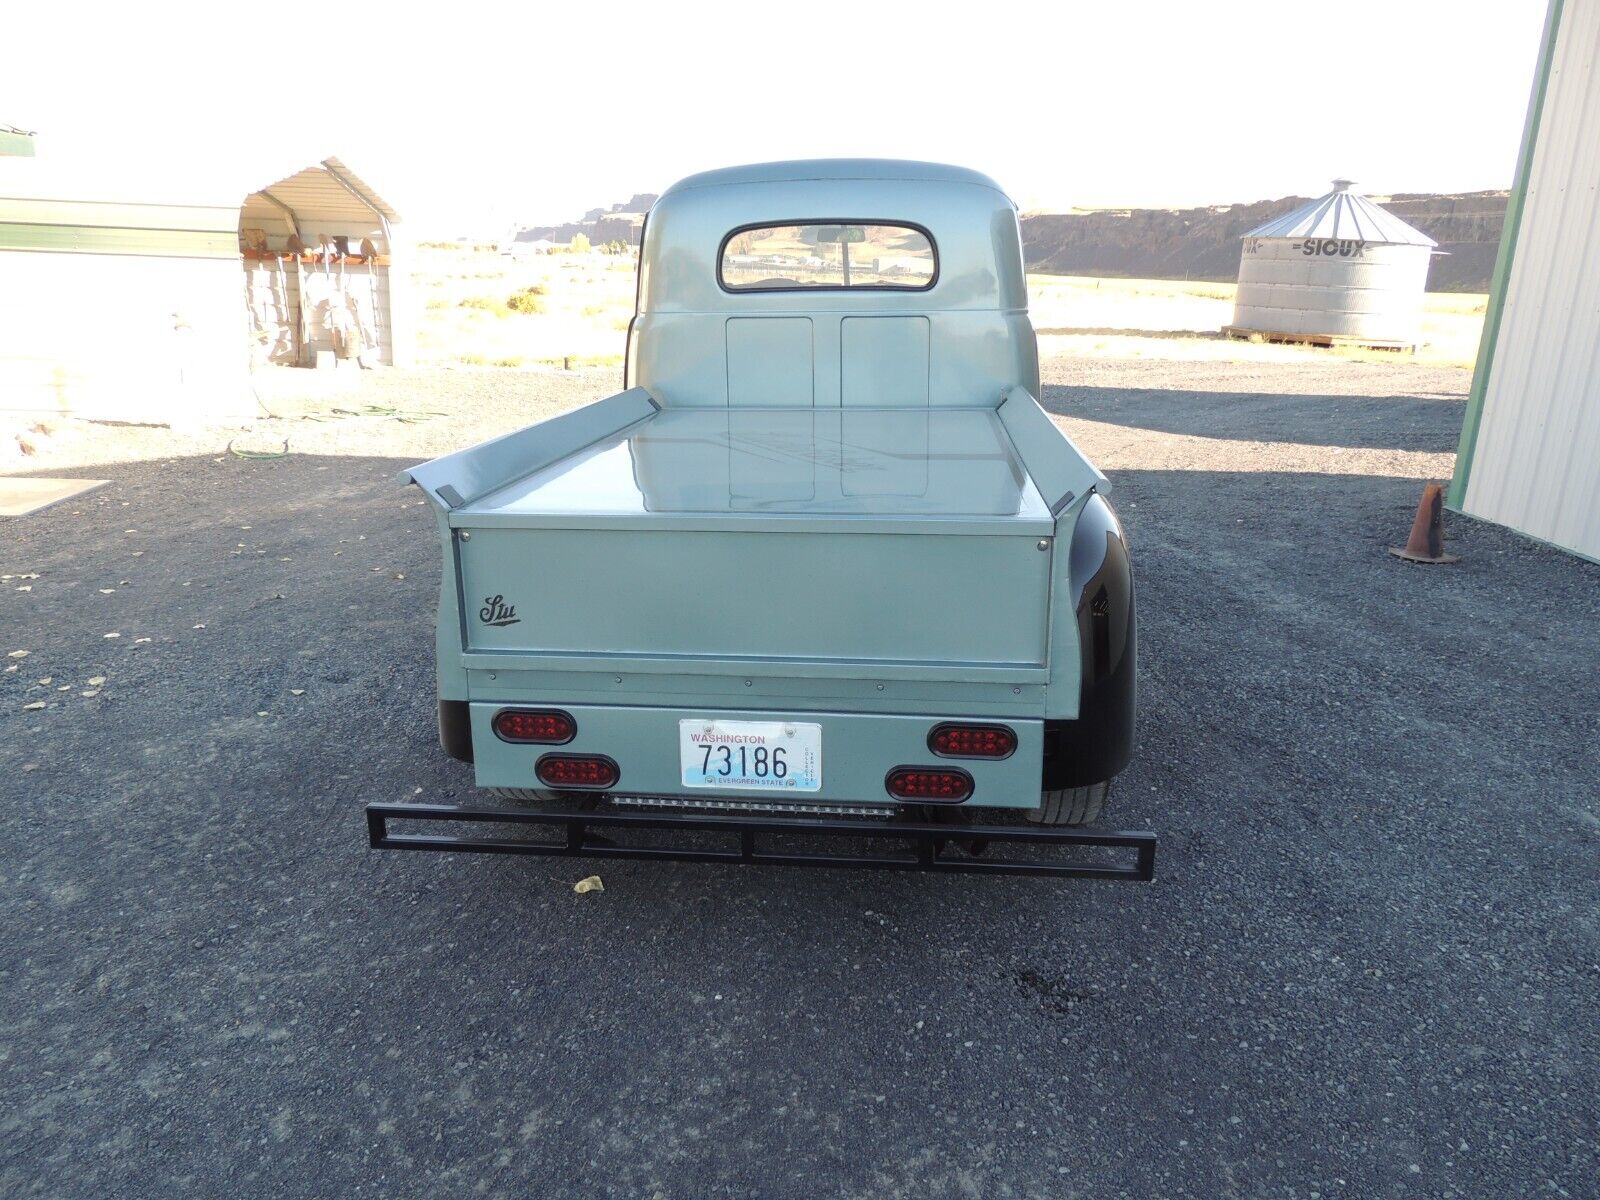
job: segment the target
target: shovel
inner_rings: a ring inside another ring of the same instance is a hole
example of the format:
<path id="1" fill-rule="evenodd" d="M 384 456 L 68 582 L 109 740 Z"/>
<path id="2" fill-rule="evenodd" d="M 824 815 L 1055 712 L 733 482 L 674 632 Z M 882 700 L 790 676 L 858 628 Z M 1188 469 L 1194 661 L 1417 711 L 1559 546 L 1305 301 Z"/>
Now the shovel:
<path id="1" fill-rule="evenodd" d="M 296 365 L 305 365 L 303 361 L 308 334 L 306 319 L 306 301 L 302 263 L 302 257 L 306 250 L 306 245 L 296 232 L 288 238 L 287 251 L 293 256 L 296 269 L 296 301 L 297 311 L 295 324 L 296 346 L 295 361 Z"/>

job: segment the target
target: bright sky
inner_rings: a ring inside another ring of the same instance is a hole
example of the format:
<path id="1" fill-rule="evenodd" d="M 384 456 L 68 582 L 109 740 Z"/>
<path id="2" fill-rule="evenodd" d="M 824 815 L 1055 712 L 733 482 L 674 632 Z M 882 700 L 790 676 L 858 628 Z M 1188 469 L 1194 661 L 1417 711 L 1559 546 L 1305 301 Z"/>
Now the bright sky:
<path id="1" fill-rule="evenodd" d="M 1024 207 L 1209 204 L 1320 192 L 1339 174 L 1370 192 L 1471 190 L 1509 186 L 1545 8 L 1544 0 L 1253 0 L 1014 3 L 765 3 L 429 4 L 236 5 L 219 3 L 89 3 L 18 4 L 6 15 L 0 121 L 38 130 L 41 157 L 179 171 L 252 189 L 330 154 L 343 158 L 399 210 L 413 232 L 497 232 L 505 223 L 566 220 L 707 167 L 788 157 L 877 156 L 929 159 L 975 167 L 994 176 Z"/>

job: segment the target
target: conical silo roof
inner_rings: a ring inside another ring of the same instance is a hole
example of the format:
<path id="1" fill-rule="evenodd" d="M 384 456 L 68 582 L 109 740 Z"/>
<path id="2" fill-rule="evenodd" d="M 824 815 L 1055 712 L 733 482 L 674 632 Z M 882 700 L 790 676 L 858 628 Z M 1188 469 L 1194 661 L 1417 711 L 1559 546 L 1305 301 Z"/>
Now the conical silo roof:
<path id="1" fill-rule="evenodd" d="M 1352 180 L 1334 180 L 1331 192 L 1245 234 L 1246 238 L 1345 239 L 1381 244 L 1436 246 L 1436 241 L 1366 198 L 1350 191 Z"/>

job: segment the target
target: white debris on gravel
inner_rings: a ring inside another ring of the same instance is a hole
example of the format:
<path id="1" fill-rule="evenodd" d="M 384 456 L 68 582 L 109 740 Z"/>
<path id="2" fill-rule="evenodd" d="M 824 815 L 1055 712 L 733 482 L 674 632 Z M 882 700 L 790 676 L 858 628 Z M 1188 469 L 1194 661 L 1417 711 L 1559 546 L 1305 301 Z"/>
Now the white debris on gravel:
<path id="1" fill-rule="evenodd" d="M 323 372 L 274 366 L 256 372 L 251 379 L 265 411 L 254 421 L 190 429 L 102 425 L 74 419 L 61 422 L 62 433 L 30 463 L 55 468 L 206 456 L 223 465 L 270 469 L 271 461 L 256 463 L 222 456 L 229 441 L 246 437 L 276 446 L 287 440 L 290 455 L 387 456 L 425 459 L 519 428 L 621 390 L 621 371 L 613 367 L 567 371 L 513 370 L 458 371 L 445 369 L 340 372 L 330 381 Z M 425 409 L 443 415 L 411 424 L 382 415 L 324 419 L 333 407 L 359 411 L 364 406 L 410 411 Z"/>

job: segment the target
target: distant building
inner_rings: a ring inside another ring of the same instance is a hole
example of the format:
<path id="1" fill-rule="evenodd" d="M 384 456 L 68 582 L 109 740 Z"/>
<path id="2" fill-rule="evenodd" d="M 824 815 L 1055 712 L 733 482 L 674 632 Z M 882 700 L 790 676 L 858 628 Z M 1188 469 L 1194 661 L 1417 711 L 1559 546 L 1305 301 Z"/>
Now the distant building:
<path id="1" fill-rule="evenodd" d="M 32 132 L 28 131 L 0 122 L 0 156 L 33 157 L 35 152 Z"/>
<path id="2" fill-rule="evenodd" d="M 567 248 L 565 244 L 557 243 L 545 238 L 524 238 L 519 234 L 506 244 L 502 251 L 502 255 L 518 258 L 536 255 L 544 255 Z"/>
<path id="3" fill-rule="evenodd" d="M 1233 336 L 1253 336 L 1276 340 L 1413 349 L 1419 339 L 1424 292 L 1436 241 L 1351 189 L 1351 180 L 1334 180 L 1333 190 L 1283 216 L 1252 229 L 1243 237 L 1233 321 L 1222 331 Z"/>

